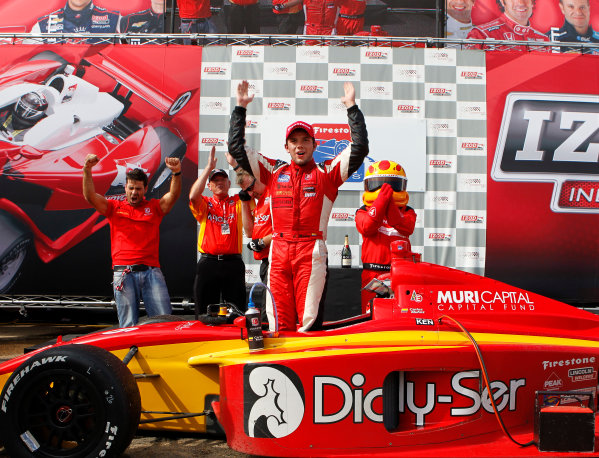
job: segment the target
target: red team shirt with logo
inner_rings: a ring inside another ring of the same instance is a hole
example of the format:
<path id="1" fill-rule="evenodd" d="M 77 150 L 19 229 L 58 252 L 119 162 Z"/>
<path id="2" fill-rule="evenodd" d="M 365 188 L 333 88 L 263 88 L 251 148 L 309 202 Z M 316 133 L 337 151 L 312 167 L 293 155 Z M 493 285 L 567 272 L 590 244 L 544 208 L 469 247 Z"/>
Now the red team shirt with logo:
<path id="1" fill-rule="evenodd" d="M 270 207 L 270 194 L 268 190 L 266 190 L 258 201 L 254 210 L 253 209 L 254 225 L 252 233 L 252 239 L 263 238 L 271 234 L 272 234 L 272 225 Z M 270 246 L 259 252 L 254 252 L 254 259 L 261 260 L 269 257 Z"/>
<path id="2" fill-rule="evenodd" d="M 195 206 L 190 202 L 189 206 L 195 218 L 200 224 L 200 228 L 198 238 L 198 252 L 215 255 L 236 254 L 240 254 L 242 249 L 242 227 L 241 202 L 238 195 L 220 199 L 213 196 L 211 197 L 202 196 L 197 206 Z"/>
<path id="3" fill-rule="evenodd" d="M 139 206 L 132 206 L 126 201 L 107 200 L 108 206 L 105 215 L 111 227 L 111 248 L 113 265 L 124 265 L 143 264 L 154 267 L 159 267 L 159 226 L 164 215 L 160 207 L 160 202 L 157 198 L 149 201 L 143 200 Z"/>

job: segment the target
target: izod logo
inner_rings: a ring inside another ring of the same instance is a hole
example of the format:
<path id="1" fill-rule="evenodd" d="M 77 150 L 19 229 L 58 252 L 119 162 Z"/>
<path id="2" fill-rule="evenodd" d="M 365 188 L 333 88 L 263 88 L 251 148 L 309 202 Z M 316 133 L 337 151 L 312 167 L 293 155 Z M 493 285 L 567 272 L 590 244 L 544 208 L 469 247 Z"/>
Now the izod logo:
<path id="1" fill-rule="evenodd" d="M 599 170 L 597 166 L 599 159 L 599 96 L 572 94 L 535 93 L 510 93 L 507 98 L 491 174 L 492 178 L 497 181 L 532 182 L 549 182 L 554 184 L 550 207 L 554 212 L 599 213 Z"/>

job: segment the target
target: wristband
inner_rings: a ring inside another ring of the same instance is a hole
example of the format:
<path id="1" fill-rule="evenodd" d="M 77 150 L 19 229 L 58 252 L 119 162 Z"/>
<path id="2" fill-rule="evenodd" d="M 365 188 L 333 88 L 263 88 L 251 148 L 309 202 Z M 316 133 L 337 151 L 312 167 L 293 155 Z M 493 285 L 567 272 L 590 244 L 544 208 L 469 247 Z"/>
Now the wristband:
<path id="1" fill-rule="evenodd" d="M 233 171 L 237 171 L 241 166 L 239 164 L 237 165 L 234 167 L 233 166 Z"/>
<path id="2" fill-rule="evenodd" d="M 181 175 L 182 172 L 180 171 L 172 174 L 173 176 L 177 176 Z"/>

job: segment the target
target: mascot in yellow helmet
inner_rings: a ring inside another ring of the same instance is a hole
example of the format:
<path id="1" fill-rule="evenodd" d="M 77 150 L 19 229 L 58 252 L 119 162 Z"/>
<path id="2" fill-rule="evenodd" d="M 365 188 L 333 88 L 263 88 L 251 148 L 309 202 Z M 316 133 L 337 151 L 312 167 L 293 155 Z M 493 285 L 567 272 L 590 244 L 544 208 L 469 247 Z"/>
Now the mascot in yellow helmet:
<path id="1" fill-rule="evenodd" d="M 409 236 L 413 233 L 416 221 L 416 212 L 408 205 L 407 179 L 406 172 L 400 164 L 386 159 L 372 164 L 367 167 L 364 180 L 363 206 L 357 210 L 355 219 L 357 228 L 363 239 L 361 260 L 363 265 L 362 280 L 362 288 L 374 278 L 385 272 L 390 271 L 391 258 L 390 245 L 395 240 L 409 240 Z M 369 302 L 375 295 L 371 292 L 362 290 L 362 313 L 367 313 L 369 309 Z"/>

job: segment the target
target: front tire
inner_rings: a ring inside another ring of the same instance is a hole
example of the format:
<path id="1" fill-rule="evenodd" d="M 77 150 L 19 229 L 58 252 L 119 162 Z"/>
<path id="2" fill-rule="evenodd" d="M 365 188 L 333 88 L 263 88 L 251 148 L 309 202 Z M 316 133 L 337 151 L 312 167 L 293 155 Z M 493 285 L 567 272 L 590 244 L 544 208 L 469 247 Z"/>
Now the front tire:
<path id="1" fill-rule="evenodd" d="M 119 456 L 129 445 L 137 429 L 141 410 L 140 395 L 133 375 L 117 357 L 101 348 L 85 345 L 63 345 L 40 353 L 29 359 L 16 369 L 7 382 L 0 396 L 0 437 L 10 457 L 66 457 L 71 458 Z"/>

